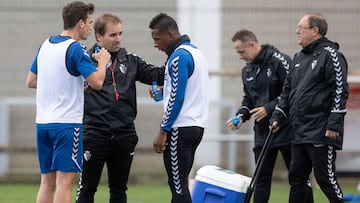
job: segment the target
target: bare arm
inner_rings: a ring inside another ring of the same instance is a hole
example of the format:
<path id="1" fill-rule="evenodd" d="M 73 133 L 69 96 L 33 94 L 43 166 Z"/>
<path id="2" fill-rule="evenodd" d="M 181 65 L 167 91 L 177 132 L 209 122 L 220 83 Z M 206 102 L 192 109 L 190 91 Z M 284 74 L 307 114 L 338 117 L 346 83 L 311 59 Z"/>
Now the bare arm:
<path id="1" fill-rule="evenodd" d="M 158 153 L 161 153 L 165 151 L 166 147 L 167 133 L 165 131 L 161 130 L 160 130 L 158 134 L 155 136 L 153 144 L 154 151 Z"/>
<path id="2" fill-rule="evenodd" d="M 26 86 L 29 88 L 37 88 L 37 76 L 33 73 L 30 71 L 29 71 L 26 82 Z"/>
<path id="3" fill-rule="evenodd" d="M 89 75 L 86 79 L 91 87 L 95 89 L 99 90 L 102 88 L 105 77 L 106 71 L 106 66 L 111 57 L 108 51 L 104 48 L 102 48 L 99 53 L 95 53 L 91 56 L 94 57 L 98 62 L 98 64 L 97 71 Z"/>

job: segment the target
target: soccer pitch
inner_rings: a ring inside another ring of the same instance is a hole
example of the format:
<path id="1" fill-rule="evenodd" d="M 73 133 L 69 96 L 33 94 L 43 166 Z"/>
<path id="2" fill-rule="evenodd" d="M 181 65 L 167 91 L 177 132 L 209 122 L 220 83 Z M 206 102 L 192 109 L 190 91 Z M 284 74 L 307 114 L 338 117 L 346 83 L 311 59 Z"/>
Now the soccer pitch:
<path id="1" fill-rule="evenodd" d="M 128 203 L 170 203 L 170 192 L 167 185 L 155 184 L 156 185 L 146 184 L 130 184 L 128 187 Z M 0 203 L 31 203 L 35 202 L 38 188 L 38 185 L 34 184 L 0 184 Z M 288 202 L 289 189 L 289 185 L 279 184 L 273 185 L 270 199 L 269 203 L 281 203 Z M 100 185 L 97 192 L 95 196 L 95 202 L 100 203 L 109 202 L 109 197 L 107 185 Z M 328 201 L 319 188 L 315 186 L 314 189 L 314 202 L 319 203 L 327 203 Z M 357 195 L 356 186 L 349 185 L 344 187 L 343 186 L 344 194 L 351 193 Z M 75 199 L 76 188 L 74 188 L 74 203 Z"/>

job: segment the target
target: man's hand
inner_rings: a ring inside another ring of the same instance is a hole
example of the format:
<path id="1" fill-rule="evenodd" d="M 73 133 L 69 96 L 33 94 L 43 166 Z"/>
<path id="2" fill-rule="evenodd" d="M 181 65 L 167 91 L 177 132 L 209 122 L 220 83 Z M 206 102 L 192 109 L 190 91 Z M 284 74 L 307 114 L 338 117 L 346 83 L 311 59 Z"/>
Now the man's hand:
<path id="1" fill-rule="evenodd" d="M 243 122 L 242 123 L 242 119 L 240 119 L 240 123 L 239 124 L 235 126 L 233 123 L 232 119 L 229 119 L 226 123 L 227 128 L 234 131 L 240 128 Z"/>
<path id="2" fill-rule="evenodd" d="M 325 136 L 328 138 L 333 139 L 337 139 L 339 137 L 340 133 L 335 131 L 327 130 L 326 129 Z"/>
<path id="3" fill-rule="evenodd" d="M 153 88 L 152 90 L 152 86 L 150 86 L 149 89 L 149 94 L 151 98 L 153 98 L 155 94 L 154 93 Z M 157 90 L 158 88 L 158 92 L 159 91 L 163 92 L 163 86 L 158 86 Z"/>
<path id="4" fill-rule="evenodd" d="M 151 86 L 149 88 L 149 94 L 152 99 L 154 97 L 154 93 Z"/>
<path id="5" fill-rule="evenodd" d="M 269 127 L 270 130 L 272 130 L 272 132 L 276 132 L 279 131 L 280 127 L 279 128 L 279 123 L 276 121 L 274 121 Z"/>
<path id="6" fill-rule="evenodd" d="M 258 122 L 260 121 L 268 115 L 268 114 L 265 108 L 263 107 L 259 107 L 255 108 L 251 110 L 250 111 L 251 115 L 252 113 L 252 118 L 253 118 Z"/>
<path id="7" fill-rule="evenodd" d="M 164 152 L 166 148 L 167 132 L 166 132 L 162 130 L 161 129 L 157 135 L 156 135 L 154 139 L 153 146 L 155 152 L 160 153 Z"/>
<path id="8" fill-rule="evenodd" d="M 109 52 L 105 48 L 101 48 L 101 50 L 97 53 L 93 53 L 92 56 L 97 62 L 98 60 L 98 64 L 103 64 L 106 70 L 106 66 L 109 61 L 111 58 L 111 56 Z"/>

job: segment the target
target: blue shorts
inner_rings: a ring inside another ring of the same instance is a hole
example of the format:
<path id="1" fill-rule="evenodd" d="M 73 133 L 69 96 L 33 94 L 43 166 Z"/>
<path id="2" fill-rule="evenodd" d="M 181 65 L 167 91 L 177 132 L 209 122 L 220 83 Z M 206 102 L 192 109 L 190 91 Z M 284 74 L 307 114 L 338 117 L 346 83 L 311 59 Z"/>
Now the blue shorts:
<path id="1" fill-rule="evenodd" d="M 51 124 L 36 124 L 37 146 L 37 150 L 40 167 L 40 172 L 43 174 L 55 171 L 68 172 L 81 172 L 82 168 L 83 146 L 83 129 L 82 124 L 55 123 Z"/>

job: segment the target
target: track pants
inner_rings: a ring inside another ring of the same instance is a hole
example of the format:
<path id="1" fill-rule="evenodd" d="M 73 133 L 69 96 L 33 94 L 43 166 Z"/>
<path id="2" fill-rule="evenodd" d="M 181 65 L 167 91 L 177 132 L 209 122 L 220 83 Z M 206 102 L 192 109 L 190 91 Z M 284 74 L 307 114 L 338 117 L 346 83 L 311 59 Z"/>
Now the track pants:
<path id="1" fill-rule="evenodd" d="M 292 161 L 290 166 L 289 177 L 289 181 L 291 186 L 290 191 L 289 203 L 305 203 L 305 196 L 303 195 L 305 192 L 309 175 L 313 169 L 314 174 L 315 178 L 321 189 L 327 197 L 330 203 L 344 203 L 343 194 L 339 184 L 338 183 L 335 171 L 336 152 L 333 146 L 327 145 L 302 144 L 298 145 L 292 145 Z"/>
<path id="2" fill-rule="evenodd" d="M 163 154 L 163 158 L 168 177 L 168 184 L 170 188 L 172 195 L 171 203 L 192 203 L 190 192 L 188 188 L 188 177 L 193 164 L 195 152 L 197 148 L 201 141 L 203 135 L 204 129 L 199 127 L 181 127 L 177 128 L 173 128 L 167 135 L 167 146 Z"/>
<path id="3" fill-rule="evenodd" d="M 291 158 L 291 145 L 286 145 L 282 146 L 270 148 L 264 160 L 264 162 L 259 174 L 257 182 L 255 183 L 254 198 L 254 203 L 267 203 L 269 200 L 271 188 L 272 179 L 273 171 L 279 151 L 282 155 L 283 159 L 288 170 L 290 168 Z M 313 194 L 311 184 L 310 182 L 306 189 L 308 191 L 305 193 L 307 197 L 305 203 L 313 203 Z M 256 162 L 257 162 L 262 149 L 262 145 L 261 147 L 255 147 L 254 150 L 255 158 Z"/>
<path id="4" fill-rule="evenodd" d="M 138 140 L 135 130 L 132 128 L 130 129 L 124 129 L 117 131 L 105 132 L 91 129 L 91 130 L 84 130 L 84 155 L 83 170 L 81 174 L 76 200 L 77 203 L 94 203 L 94 195 L 97 189 L 104 165 L 106 163 L 108 175 L 108 182 L 110 190 L 110 203 L 127 203 L 127 197 L 126 193 L 129 174 L 134 154 L 134 150 Z"/>

